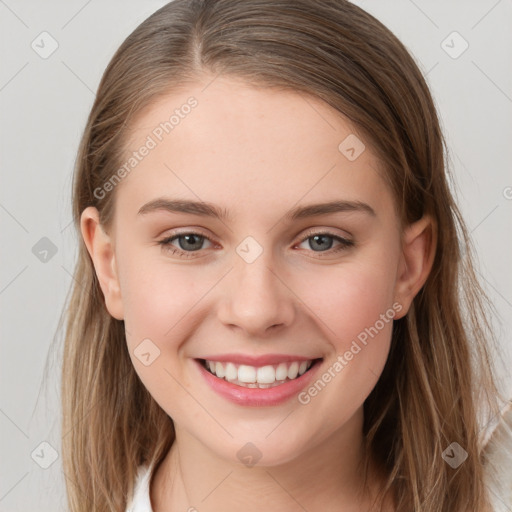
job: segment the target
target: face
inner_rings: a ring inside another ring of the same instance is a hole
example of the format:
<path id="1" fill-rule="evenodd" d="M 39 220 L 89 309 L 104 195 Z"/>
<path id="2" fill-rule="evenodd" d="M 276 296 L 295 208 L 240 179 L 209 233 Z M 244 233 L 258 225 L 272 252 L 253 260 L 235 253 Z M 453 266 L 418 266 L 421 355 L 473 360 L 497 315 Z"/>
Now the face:
<path id="1" fill-rule="evenodd" d="M 413 275 L 414 263 L 405 271 L 402 235 L 391 194 L 382 178 L 383 172 L 370 147 L 349 122 L 322 101 L 292 92 L 257 88 L 229 78 L 218 77 L 205 89 L 206 82 L 162 98 L 140 116 L 132 128 L 127 159 L 138 150 L 137 162 L 117 186 L 114 221 L 104 244 L 95 247 L 112 247 L 111 264 L 101 267 L 100 249 L 91 249 L 110 314 L 125 321 L 128 347 L 133 364 L 144 385 L 181 431 L 186 432 L 224 460 L 241 461 L 240 449 L 250 442 L 261 452 L 261 464 L 275 465 L 289 460 L 348 429 L 356 421 L 360 428 L 363 403 L 377 382 L 388 356 L 393 318 L 404 316 L 421 269 Z M 177 108 L 172 128 L 162 125 Z M 212 361 L 217 377 L 204 367 L 204 360 Z"/>

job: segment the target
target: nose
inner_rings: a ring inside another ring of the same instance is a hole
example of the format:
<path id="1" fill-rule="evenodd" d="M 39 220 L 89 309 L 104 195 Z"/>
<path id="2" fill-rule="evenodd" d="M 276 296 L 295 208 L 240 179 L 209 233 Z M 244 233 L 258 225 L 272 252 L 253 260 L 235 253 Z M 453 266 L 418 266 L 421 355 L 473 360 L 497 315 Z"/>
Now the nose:
<path id="1" fill-rule="evenodd" d="M 272 263 L 271 256 L 265 251 L 255 260 L 250 264 L 235 254 L 234 267 L 225 280 L 221 293 L 223 298 L 218 313 L 220 321 L 228 327 L 241 329 L 247 336 L 264 337 L 275 333 L 276 329 L 291 325 L 295 316 L 294 299 L 294 294 L 286 280 L 275 267 Z"/>

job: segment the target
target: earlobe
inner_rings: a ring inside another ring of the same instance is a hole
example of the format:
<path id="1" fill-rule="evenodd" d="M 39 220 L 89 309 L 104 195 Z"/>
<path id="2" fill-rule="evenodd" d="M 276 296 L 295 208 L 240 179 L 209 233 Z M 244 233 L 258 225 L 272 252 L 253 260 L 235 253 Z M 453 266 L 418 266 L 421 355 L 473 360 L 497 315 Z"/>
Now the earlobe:
<path id="1" fill-rule="evenodd" d="M 398 318 L 403 317 L 407 313 L 414 298 L 425 283 L 431 271 L 436 251 L 437 237 L 435 224 L 430 216 L 424 216 L 419 220 L 405 228 L 402 240 L 402 253 L 398 270 L 397 279 L 395 287 L 395 300 L 400 303 L 403 307 Z"/>
<path id="2" fill-rule="evenodd" d="M 80 226 L 83 239 L 93 263 L 98 280 L 105 299 L 105 303 L 108 311 L 113 317 L 119 320 L 123 320 L 124 316 L 123 307 L 113 244 L 111 238 L 104 230 L 99 220 L 99 213 L 97 209 L 93 207 L 88 207 L 82 212 Z"/>

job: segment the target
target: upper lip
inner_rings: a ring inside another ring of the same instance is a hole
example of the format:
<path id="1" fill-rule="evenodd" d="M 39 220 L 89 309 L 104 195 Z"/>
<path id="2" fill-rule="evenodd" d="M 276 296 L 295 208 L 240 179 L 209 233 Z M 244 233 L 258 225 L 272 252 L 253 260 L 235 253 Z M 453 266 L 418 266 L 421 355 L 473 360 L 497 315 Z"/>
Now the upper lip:
<path id="1" fill-rule="evenodd" d="M 231 362 L 236 364 L 240 364 L 258 367 L 268 365 L 272 365 L 286 362 L 303 361 L 312 361 L 320 358 L 316 357 L 308 357 L 286 354 L 268 354 L 256 356 L 255 355 L 237 354 L 220 354 L 216 355 L 212 355 L 201 358 L 205 360 L 219 362 Z"/>

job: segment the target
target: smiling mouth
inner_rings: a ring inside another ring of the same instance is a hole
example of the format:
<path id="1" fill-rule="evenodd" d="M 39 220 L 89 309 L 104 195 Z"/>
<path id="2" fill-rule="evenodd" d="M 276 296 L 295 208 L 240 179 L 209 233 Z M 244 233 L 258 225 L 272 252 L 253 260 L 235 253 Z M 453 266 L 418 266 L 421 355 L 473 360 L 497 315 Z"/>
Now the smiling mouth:
<path id="1" fill-rule="evenodd" d="M 228 362 L 213 361 L 202 359 L 198 360 L 203 367 L 211 374 L 220 379 L 224 380 L 240 387 L 265 389 L 279 386 L 286 383 L 299 378 L 306 373 L 310 371 L 312 367 L 322 361 L 322 358 L 305 361 L 293 361 L 272 365 L 267 365 L 259 367 Z"/>

